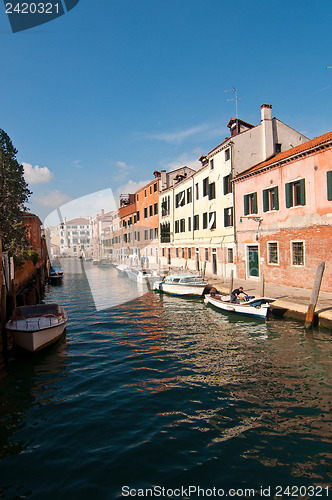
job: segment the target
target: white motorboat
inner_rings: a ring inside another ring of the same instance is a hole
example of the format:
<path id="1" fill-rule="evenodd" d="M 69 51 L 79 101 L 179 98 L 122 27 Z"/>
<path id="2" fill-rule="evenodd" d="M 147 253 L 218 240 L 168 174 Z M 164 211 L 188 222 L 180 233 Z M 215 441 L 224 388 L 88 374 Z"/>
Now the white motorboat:
<path id="1" fill-rule="evenodd" d="M 129 267 L 128 265 L 124 264 L 119 264 L 116 268 L 119 276 L 127 276 L 127 270 Z"/>
<path id="2" fill-rule="evenodd" d="M 230 302 L 230 296 L 223 296 L 216 294 L 214 295 L 205 295 L 204 301 L 206 304 L 210 304 L 223 311 L 237 313 L 257 317 L 262 319 L 266 319 L 270 305 L 275 299 L 264 297 L 253 297 L 240 303 Z"/>
<path id="3" fill-rule="evenodd" d="M 153 289 L 164 293 L 185 296 L 202 296 L 205 289 L 208 283 L 204 281 L 202 277 L 198 274 L 184 273 L 178 274 L 169 274 L 161 281 L 154 282 Z"/>
<path id="4" fill-rule="evenodd" d="M 38 304 L 36 305 L 15 307 L 13 315 L 6 324 L 6 329 L 11 333 L 14 343 L 20 347 L 31 352 L 39 350 L 56 341 L 63 333 L 66 327 L 68 320 L 68 316 L 64 309 L 57 304 Z"/>
<path id="5" fill-rule="evenodd" d="M 154 278 L 158 278 L 151 269 L 143 269 L 128 267 L 126 271 L 127 274 L 130 279 L 138 283 L 146 283 L 150 282 Z"/>

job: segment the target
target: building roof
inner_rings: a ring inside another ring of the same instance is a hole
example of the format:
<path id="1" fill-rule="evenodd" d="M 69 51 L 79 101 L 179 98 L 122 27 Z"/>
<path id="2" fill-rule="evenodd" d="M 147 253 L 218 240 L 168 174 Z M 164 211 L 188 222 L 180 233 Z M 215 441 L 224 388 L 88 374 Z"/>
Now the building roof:
<path id="1" fill-rule="evenodd" d="M 271 158 L 260 163 L 252 167 L 237 175 L 233 180 L 236 181 L 248 176 L 250 176 L 260 172 L 263 170 L 271 168 L 280 164 L 288 162 L 298 157 L 308 155 L 314 150 L 329 146 L 332 139 L 332 131 L 329 132 L 290 149 L 286 151 L 279 153 L 275 155 Z"/>
<path id="2" fill-rule="evenodd" d="M 91 221 L 89 219 L 85 218 L 77 218 L 64 222 L 68 225 L 87 225 L 91 224 Z"/>

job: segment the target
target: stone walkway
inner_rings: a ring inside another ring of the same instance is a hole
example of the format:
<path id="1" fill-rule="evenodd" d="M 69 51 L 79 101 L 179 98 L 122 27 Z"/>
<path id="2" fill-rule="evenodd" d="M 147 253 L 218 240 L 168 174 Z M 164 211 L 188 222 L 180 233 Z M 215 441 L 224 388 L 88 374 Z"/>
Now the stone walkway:
<path id="1" fill-rule="evenodd" d="M 304 321 L 310 300 L 312 290 L 300 288 L 266 283 L 264 296 L 277 299 L 271 306 L 271 311 L 275 310 L 275 314 L 285 309 L 285 316 L 290 317 Z M 327 293 L 321 290 L 317 305 L 315 315 L 319 325 L 332 329 L 332 293 Z M 248 280 L 234 279 L 233 285 L 233 289 L 243 286 L 245 292 L 249 294 L 257 297 L 262 295 L 262 285 L 260 281 L 254 280 Z M 222 294 L 229 295 L 230 279 L 217 279 L 209 278 L 208 283 L 216 287 Z"/>

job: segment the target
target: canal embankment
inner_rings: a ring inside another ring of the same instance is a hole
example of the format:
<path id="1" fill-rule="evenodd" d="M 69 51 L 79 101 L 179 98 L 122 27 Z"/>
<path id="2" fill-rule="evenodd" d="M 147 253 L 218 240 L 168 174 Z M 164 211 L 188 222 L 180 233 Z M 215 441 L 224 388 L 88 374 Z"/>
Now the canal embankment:
<path id="1" fill-rule="evenodd" d="M 299 320 L 304 322 L 307 313 L 311 295 L 311 289 L 306 289 L 269 283 L 265 283 L 264 288 L 264 296 L 276 299 L 271 305 L 271 310 L 272 314 L 278 316 L 282 315 L 285 317 Z M 332 293 L 328 293 L 321 290 L 319 296 L 315 312 L 315 324 L 332 330 Z M 262 283 L 258 280 L 248 280 L 234 279 L 233 284 L 233 289 L 243 286 L 245 292 L 251 295 L 262 296 Z M 228 295 L 230 288 L 230 279 L 216 279 L 210 278 L 208 283 L 217 288 L 223 294 Z"/>

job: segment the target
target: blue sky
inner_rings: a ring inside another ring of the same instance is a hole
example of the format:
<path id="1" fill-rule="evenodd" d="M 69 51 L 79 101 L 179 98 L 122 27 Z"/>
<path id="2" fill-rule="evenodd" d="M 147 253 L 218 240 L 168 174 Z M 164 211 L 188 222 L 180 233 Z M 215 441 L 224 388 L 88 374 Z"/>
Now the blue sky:
<path id="1" fill-rule="evenodd" d="M 79 4 L 64 16 L 37 28 L 13 34 L 3 5 L 0 5 L 1 100 L 0 125 L 9 135 L 18 151 L 18 160 L 25 164 L 30 188 L 33 192 L 29 208 L 43 219 L 59 204 L 108 188 L 115 194 L 136 190 L 139 184 L 152 178 L 153 171 L 185 165 L 197 167 L 198 158 L 220 143 L 228 134 L 227 123 L 235 113 L 235 103 L 226 101 L 234 96 L 224 91 L 236 87 L 238 91 L 238 115 L 245 121 L 258 125 L 260 119 L 260 104 L 273 104 L 273 115 L 311 138 L 331 130 L 331 115 L 332 69 L 325 68 L 332 65 L 331 36 L 332 2 L 324 0 L 314 10 L 312 2 L 259 0 L 228 2 L 220 0 L 80 0 Z"/>

